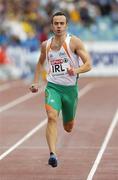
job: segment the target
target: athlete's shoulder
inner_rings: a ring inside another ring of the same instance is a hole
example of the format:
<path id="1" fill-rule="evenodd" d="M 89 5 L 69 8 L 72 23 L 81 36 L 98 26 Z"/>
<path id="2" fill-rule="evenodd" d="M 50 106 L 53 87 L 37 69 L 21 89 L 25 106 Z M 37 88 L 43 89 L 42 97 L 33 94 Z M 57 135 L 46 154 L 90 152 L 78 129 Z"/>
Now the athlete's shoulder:
<path id="1" fill-rule="evenodd" d="M 71 41 L 76 42 L 74 43 L 78 42 L 76 43 L 80 42 L 81 44 L 82 40 L 80 38 L 74 35 L 71 35 Z"/>
<path id="2" fill-rule="evenodd" d="M 45 42 L 44 40 L 41 44 L 41 48 L 45 48 L 44 49 L 46 48 L 47 40 Z"/>
<path id="3" fill-rule="evenodd" d="M 76 47 L 82 47 L 83 45 L 83 41 L 78 37 L 74 35 L 72 35 L 71 38 L 71 44 L 75 46 Z"/>
<path id="4" fill-rule="evenodd" d="M 47 47 L 48 43 L 50 43 L 52 38 L 51 36 L 50 38 L 42 42 L 41 47 L 45 49 Z"/>
<path id="5" fill-rule="evenodd" d="M 42 52 L 46 51 L 46 47 L 47 47 L 48 40 L 46 40 L 42 42 L 41 45 L 41 50 Z"/>

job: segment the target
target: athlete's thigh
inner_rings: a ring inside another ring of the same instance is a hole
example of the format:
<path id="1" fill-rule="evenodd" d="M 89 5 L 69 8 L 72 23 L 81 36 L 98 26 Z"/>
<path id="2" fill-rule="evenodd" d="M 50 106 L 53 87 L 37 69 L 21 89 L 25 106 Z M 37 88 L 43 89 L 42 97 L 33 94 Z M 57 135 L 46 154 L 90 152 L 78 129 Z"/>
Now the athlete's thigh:
<path id="1" fill-rule="evenodd" d="M 78 89 L 73 89 L 75 90 L 70 91 L 67 93 L 63 95 L 62 108 L 63 122 L 65 124 L 73 120 L 74 120 L 77 107 L 78 101 Z"/>
<path id="2" fill-rule="evenodd" d="M 59 112 L 61 109 L 61 98 L 59 92 L 56 90 L 47 86 L 45 90 L 45 104 L 46 110 L 48 110 L 52 108 L 57 111 Z"/>

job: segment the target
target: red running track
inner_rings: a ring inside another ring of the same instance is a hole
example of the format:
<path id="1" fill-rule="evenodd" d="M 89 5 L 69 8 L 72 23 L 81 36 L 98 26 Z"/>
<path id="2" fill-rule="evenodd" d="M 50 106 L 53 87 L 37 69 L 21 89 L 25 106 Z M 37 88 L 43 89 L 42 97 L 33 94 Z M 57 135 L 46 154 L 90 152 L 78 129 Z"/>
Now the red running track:
<path id="1" fill-rule="evenodd" d="M 57 152 L 59 160 L 59 166 L 56 168 L 49 167 L 47 163 L 49 155 L 45 137 L 46 117 L 44 106 L 44 97 L 43 84 L 40 93 L 34 95 L 29 92 L 28 88 L 28 84 L 22 81 L 18 81 L 2 83 L 0 85 L 0 179 L 3 180 L 72 180 L 118 180 L 118 135 L 117 131 L 118 125 L 118 78 L 82 78 L 79 80 L 80 92 L 80 97 L 76 117 L 76 121 L 75 126 L 71 134 L 66 133 L 63 129 L 61 118 L 61 114 L 58 123 L 58 135 Z"/>

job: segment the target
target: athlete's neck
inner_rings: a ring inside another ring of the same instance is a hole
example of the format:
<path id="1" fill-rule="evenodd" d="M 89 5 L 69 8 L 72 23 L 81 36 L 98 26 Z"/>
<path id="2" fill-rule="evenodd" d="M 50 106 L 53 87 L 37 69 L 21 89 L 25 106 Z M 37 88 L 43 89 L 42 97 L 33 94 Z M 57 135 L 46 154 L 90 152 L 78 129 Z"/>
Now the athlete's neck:
<path id="1" fill-rule="evenodd" d="M 64 41 L 66 39 L 67 33 L 66 33 L 63 35 L 59 36 L 55 35 L 54 38 L 56 42 L 60 42 L 60 43 Z"/>

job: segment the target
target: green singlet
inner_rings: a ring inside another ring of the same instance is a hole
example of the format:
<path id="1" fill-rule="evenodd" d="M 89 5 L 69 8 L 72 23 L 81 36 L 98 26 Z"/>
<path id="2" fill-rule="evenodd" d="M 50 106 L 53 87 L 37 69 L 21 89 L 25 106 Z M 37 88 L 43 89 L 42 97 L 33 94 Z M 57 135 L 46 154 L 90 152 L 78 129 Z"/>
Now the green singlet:
<path id="1" fill-rule="evenodd" d="M 58 85 L 50 82 L 49 81 L 45 90 L 45 104 L 52 107 L 53 108 L 59 112 L 62 110 L 63 122 L 64 124 L 70 121 L 74 120 L 78 101 L 78 87 L 77 82 L 75 86 L 70 86 Z"/>

